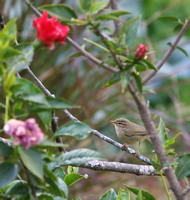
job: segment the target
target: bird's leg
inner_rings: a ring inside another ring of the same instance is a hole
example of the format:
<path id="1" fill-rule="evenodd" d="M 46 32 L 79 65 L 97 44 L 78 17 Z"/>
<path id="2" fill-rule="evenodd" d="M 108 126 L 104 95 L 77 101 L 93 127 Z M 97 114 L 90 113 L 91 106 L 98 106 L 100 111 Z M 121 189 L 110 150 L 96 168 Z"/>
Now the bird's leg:
<path id="1" fill-rule="evenodd" d="M 123 152 L 126 146 L 127 148 L 127 146 L 126 142 L 121 148 L 121 149 Z"/>
<path id="2" fill-rule="evenodd" d="M 138 147 L 138 149 L 136 153 L 135 154 L 136 157 L 140 152 L 139 151 L 141 142 L 139 142 Z"/>

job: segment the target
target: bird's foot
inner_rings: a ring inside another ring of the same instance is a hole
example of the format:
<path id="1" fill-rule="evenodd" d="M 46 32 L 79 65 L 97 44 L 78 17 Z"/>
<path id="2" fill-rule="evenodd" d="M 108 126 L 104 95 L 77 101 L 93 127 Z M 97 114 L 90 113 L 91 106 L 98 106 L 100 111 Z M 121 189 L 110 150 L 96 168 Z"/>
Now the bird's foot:
<path id="1" fill-rule="evenodd" d="M 140 153 L 139 151 L 136 152 L 135 152 L 134 156 L 135 155 L 136 158 Z"/>
<path id="2" fill-rule="evenodd" d="M 123 152 L 126 146 L 127 148 L 127 144 L 124 144 L 121 148 L 121 149 Z"/>

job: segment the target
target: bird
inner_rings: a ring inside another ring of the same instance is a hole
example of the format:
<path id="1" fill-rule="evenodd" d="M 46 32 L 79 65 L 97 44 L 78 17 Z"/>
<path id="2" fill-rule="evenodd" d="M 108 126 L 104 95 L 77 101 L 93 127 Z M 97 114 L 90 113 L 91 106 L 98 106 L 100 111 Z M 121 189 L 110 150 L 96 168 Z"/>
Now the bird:
<path id="1" fill-rule="evenodd" d="M 136 153 L 134 154 L 138 155 L 139 154 L 139 150 L 141 142 L 148 137 L 149 134 L 147 132 L 145 128 L 124 118 L 120 118 L 112 121 L 110 121 L 113 125 L 114 123 L 116 133 L 118 138 L 120 139 L 120 141 L 124 143 L 122 147 L 121 146 L 121 150 L 125 150 L 124 149 L 127 145 L 131 145 L 137 143 L 138 141 L 138 149 Z"/>

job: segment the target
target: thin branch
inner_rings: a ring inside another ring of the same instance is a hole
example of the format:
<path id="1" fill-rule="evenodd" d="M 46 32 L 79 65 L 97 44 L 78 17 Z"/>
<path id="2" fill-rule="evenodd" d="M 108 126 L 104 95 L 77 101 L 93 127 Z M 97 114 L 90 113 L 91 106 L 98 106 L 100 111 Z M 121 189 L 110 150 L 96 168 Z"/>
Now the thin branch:
<path id="1" fill-rule="evenodd" d="M 96 64 L 108 70 L 113 72 L 117 72 L 118 71 L 117 69 L 113 67 L 108 65 L 109 64 L 104 63 L 100 60 L 98 59 L 88 52 L 80 47 L 80 45 L 79 45 L 69 37 L 67 35 L 67 38 L 66 38 L 68 42 L 83 54 L 83 55 Z"/>
<path id="2" fill-rule="evenodd" d="M 155 176 L 155 175 L 158 176 L 158 175 L 155 170 L 153 166 L 145 165 L 139 165 L 131 164 L 116 162 L 109 162 L 105 161 L 93 160 L 80 165 L 80 167 L 85 168 L 87 168 L 100 171 L 110 171 L 124 173 L 131 173 L 136 175 L 140 175 Z"/>
<path id="3" fill-rule="evenodd" d="M 34 6 L 27 0 L 24 0 L 25 2 L 34 12 L 35 13 L 40 17 L 42 15 L 38 9 Z"/>
<path id="4" fill-rule="evenodd" d="M 159 70 L 167 60 L 170 56 L 172 54 L 181 38 L 189 26 L 190 24 L 190 17 L 185 24 L 183 26 L 176 39 L 173 44 L 167 51 L 161 60 L 157 63 L 156 68 Z M 145 84 L 158 72 L 156 71 L 151 71 L 148 75 L 144 77 L 142 82 L 144 83 L 142 84 Z"/>

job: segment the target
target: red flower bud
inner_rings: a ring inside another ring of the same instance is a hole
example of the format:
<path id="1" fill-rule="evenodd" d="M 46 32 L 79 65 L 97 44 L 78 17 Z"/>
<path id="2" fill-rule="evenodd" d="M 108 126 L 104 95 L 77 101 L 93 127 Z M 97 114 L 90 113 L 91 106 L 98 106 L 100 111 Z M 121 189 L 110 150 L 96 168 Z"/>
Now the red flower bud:
<path id="1" fill-rule="evenodd" d="M 44 11 L 42 16 L 38 18 L 33 18 L 33 27 L 35 28 L 37 32 L 37 36 L 38 40 L 42 40 L 42 44 L 48 46 L 49 49 L 54 49 L 54 42 L 58 42 L 62 44 L 64 44 L 64 41 L 67 36 L 69 32 L 69 28 L 67 25 L 63 25 L 58 21 L 56 21 L 56 17 L 48 18 L 48 12 L 46 11 Z"/>
<path id="2" fill-rule="evenodd" d="M 137 49 L 136 51 L 135 58 L 139 60 L 143 59 L 147 51 L 147 47 L 144 45 L 140 44 Z"/>

